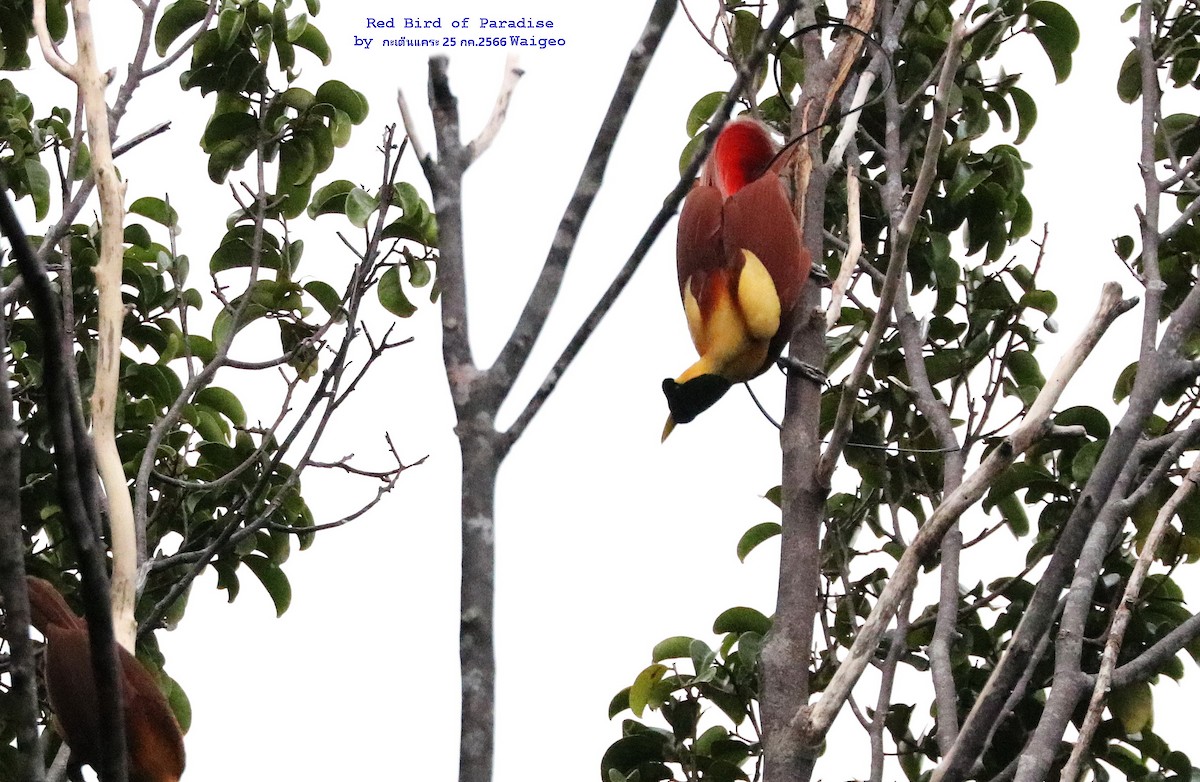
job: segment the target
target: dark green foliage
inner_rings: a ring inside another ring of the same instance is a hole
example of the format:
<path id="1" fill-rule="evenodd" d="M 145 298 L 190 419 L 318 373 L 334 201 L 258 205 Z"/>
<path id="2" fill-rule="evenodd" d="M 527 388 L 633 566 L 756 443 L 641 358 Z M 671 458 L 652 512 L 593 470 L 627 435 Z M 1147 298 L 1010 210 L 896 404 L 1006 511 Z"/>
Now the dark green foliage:
<path id="1" fill-rule="evenodd" d="M 905 288 L 917 312 L 929 313 L 921 329 L 923 363 L 935 396 L 962 418 L 952 421 L 961 448 L 974 461 L 997 447 L 1047 383 L 1039 333 L 1057 331 L 1053 316 L 1062 295 L 1041 287 L 1042 248 L 1018 242 L 1034 228 L 1034 209 L 1024 194 L 1026 163 L 1018 147 L 1036 129 L 1037 105 L 1005 58 L 1004 42 L 1021 33 L 1036 37 L 1058 82 L 1069 76 L 1080 31 L 1065 6 L 1041 0 L 1004 0 L 974 9 L 973 22 L 998 9 L 968 42 L 955 77 L 932 193 L 918 219 L 907 257 Z M 897 329 L 888 327 L 853 405 L 844 465 L 826 502 L 821 547 L 821 613 L 809 677 L 810 702 L 829 683 L 918 528 L 942 499 L 946 454 L 917 398 Z M 771 620 L 744 606 L 723 613 L 713 632 L 728 633 L 715 654 L 700 640 L 674 636 L 655 647 L 651 663 L 613 703 L 609 716 L 632 710 L 602 767 L 604 780 L 758 778 L 762 751 L 757 722 L 757 653 Z M 988 584 L 964 570 L 950 661 L 957 697 L 959 726 L 994 670 L 1029 604 L 1037 578 L 1114 432 L 1105 412 L 1080 405 L 1056 413 L 1053 431 L 994 479 L 981 504 L 988 524 L 979 533 L 978 514 L 965 532 L 968 548 L 998 533 L 1023 545 L 1027 569 Z M 923 163 L 933 109 L 933 86 L 960 6 L 943 0 L 915 2 L 883 83 L 896 91 L 903 164 L 886 167 L 886 101 L 870 102 L 861 112 L 858 138 L 863 258 L 878 274 L 859 274 L 860 300 L 842 302 L 839 319 L 827 335 L 827 373 L 837 378 L 857 354 L 876 312 L 858 301 L 876 302 L 894 239 L 885 200 L 889 186 L 911 192 Z M 1192 761 L 1154 734 L 1151 684 L 1141 681 L 1115 690 L 1085 766 L 1099 779 L 1191 779 Z M 1137 657 L 1191 617 L 1171 570 L 1200 558 L 1200 500 L 1185 501 L 1156 556 L 1168 570 L 1147 579 L 1121 647 L 1118 666 Z M 1098 671 L 1103 640 L 1153 520 L 1181 482 L 1178 474 L 1162 477 L 1135 508 L 1125 531 L 1107 553 L 1084 629 L 1083 672 Z M 1033 735 L 1054 679 L 1052 652 L 1031 668 L 1027 694 L 1003 720 L 970 778 L 995 779 Z M 1198 87 L 1200 17 L 1194 4 L 1157 3 L 1154 50 L 1171 85 Z M 927 715 L 910 703 L 892 702 L 881 721 L 906 779 L 923 781 L 940 760 L 936 707 Z M 803 73 L 796 44 L 779 39 L 769 59 L 776 80 L 755 96 L 759 114 L 785 136 Z M 1160 246 L 1166 319 L 1196 284 L 1200 231 L 1193 216 Z M 937 603 L 911 607 L 905 632 L 885 635 L 874 655 L 879 668 L 893 655 L 899 667 L 922 673 L 931 667 Z M 1200 119 L 1181 113 L 1162 117 L 1155 130 L 1158 161 L 1189 161 L 1200 152 Z M 826 242 L 824 260 L 830 277 L 837 276 L 848 237 L 845 179 L 839 170 L 826 190 L 825 231 L 843 243 Z M 1164 395 L 1165 411 L 1146 426 L 1147 436 L 1177 431 L 1192 421 L 1200 396 L 1190 378 Z M 686 118 L 685 164 L 725 93 L 713 91 L 698 100 Z M 781 524 L 769 520 L 747 529 L 736 549 L 742 561 L 759 544 L 780 534 Z M 723 758 L 741 771 L 715 770 L 708 731 L 740 741 L 741 754 Z M 1125 361 L 1108 363 L 1117 402 L 1128 398 L 1138 369 Z M 1135 53 L 1122 68 L 1117 91 L 1126 101 L 1139 98 L 1142 82 Z M 822 437 L 831 431 L 843 388 L 826 389 L 819 412 Z M 1133 236 L 1114 239 L 1116 253 L 1139 272 L 1142 263 Z M 1181 658 L 1173 656 L 1147 675 L 1182 678 Z M 1072 747 L 1064 740 L 1049 773 L 1056 779 Z M 985 131 L 1011 133 L 1011 143 L 980 143 Z M 1179 185 L 1176 206 L 1182 213 L 1197 195 Z M 659 712 L 669 729 L 653 728 L 646 710 Z M 1186 355 L 1200 357 L 1200 337 L 1190 336 Z M 866 721 L 877 717 L 859 700 Z M 734 53 L 747 47 L 735 34 Z M 1086 698 L 1073 719 L 1081 723 Z M 767 497 L 779 505 L 778 487 Z"/>
<path id="2" fill-rule="evenodd" d="M 674 780 L 670 766 L 677 765 L 692 777 L 714 780 L 749 780 L 741 765 L 761 752 L 754 734 L 754 699 L 758 686 L 758 653 L 771 621 L 752 608 L 734 608 L 722 613 L 714 624 L 714 632 L 725 634 L 719 648 L 714 650 L 702 640 L 681 636 L 669 638 L 654 647 L 653 663 L 635 678 L 634 684 L 616 695 L 609 707 L 610 718 L 630 709 L 640 719 L 647 708 L 660 712 L 670 730 L 649 727 L 635 719 L 625 719 L 622 728 L 623 737 L 612 745 L 601 760 L 602 780 Z M 708 703 L 720 710 L 709 714 Z"/>
<path id="3" fill-rule="evenodd" d="M 277 330 L 281 356 L 266 371 L 283 374 L 291 402 L 306 420 L 321 421 L 320 403 L 348 393 L 334 382 L 347 365 L 335 335 L 362 333 L 357 313 L 366 291 L 378 283 L 385 305 L 401 296 L 400 267 L 410 290 L 435 285 L 437 220 L 411 185 L 395 181 L 396 168 L 374 197 L 351 185 L 313 186 L 368 115 L 366 99 L 348 84 L 331 80 L 308 86 L 317 64 L 328 64 L 331 50 L 314 22 L 319 2 L 226 3 L 203 31 L 207 2 L 179 0 L 163 10 L 152 39 L 160 57 L 187 43 L 192 62 L 180 85 L 215 97 L 205 125 L 181 130 L 197 138 L 213 182 L 224 182 L 235 169 L 276 166 L 260 201 L 245 201 L 222 227 L 195 230 L 205 216 L 178 213 L 167 194 L 129 191 L 123 238 L 124 341 L 116 409 L 116 443 L 131 489 L 141 473 L 146 514 L 145 552 L 152 560 L 136 614 L 143 631 L 138 648 L 157 672 L 164 664 L 151 630 L 183 619 L 194 562 L 209 563 L 232 602 L 248 574 L 266 590 L 281 615 L 291 604 L 291 587 L 284 567 L 293 549 L 313 544 L 316 522 L 301 490 L 302 459 L 294 431 L 273 423 L 279 410 L 255 410 L 212 376 L 193 382 L 204 370 L 221 367 L 237 334 L 248 328 Z M 30 314 L 22 292 L 6 300 L 7 351 L 16 413 L 21 426 L 21 510 L 30 569 L 66 585 L 77 565 L 59 504 L 41 376 L 47 335 Z M 33 99 L 0 78 L 0 183 L 17 199 L 29 198 L 37 221 L 52 220 L 51 194 L 90 173 L 88 149 L 76 145 L 72 112 L 58 107 L 41 117 Z M 78 222 L 45 255 L 63 296 L 84 408 L 92 391 L 97 348 L 97 296 L 93 270 L 100 253 L 100 227 Z M 301 271 L 305 244 L 289 229 L 293 221 L 335 211 L 382 237 L 370 259 L 344 263 L 336 277 L 327 266 Z M 0 0 L 0 61 L 6 69 L 28 68 L 29 0 Z M 222 237 L 197 284 L 189 256 L 175 242 L 185 224 L 192 236 L 208 231 Z M 8 691 L 0 694 L 0 778 L 12 761 Z M 185 728 L 191 713 L 183 689 L 163 674 L 164 689 Z M 49 0 L 49 27 L 57 39 L 68 33 L 63 0 Z M 149 459 L 145 457 L 154 430 L 169 421 Z M 395 342 L 372 346 L 368 365 Z M 2 283 L 13 283 L 16 268 L 5 262 Z M 312 388 L 312 406 L 297 403 L 304 388 Z M 218 300 L 201 292 L 218 287 Z"/>

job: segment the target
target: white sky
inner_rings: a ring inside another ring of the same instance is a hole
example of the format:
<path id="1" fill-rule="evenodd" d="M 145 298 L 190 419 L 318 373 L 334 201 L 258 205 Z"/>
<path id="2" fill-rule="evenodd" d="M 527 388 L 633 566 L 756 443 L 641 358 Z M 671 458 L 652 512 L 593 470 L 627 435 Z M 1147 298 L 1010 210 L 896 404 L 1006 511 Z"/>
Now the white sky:
<path id="1" fill-rule="evenodd" d="M 711 638 L 712 618 L 733 604 L 772 610 L 777 546 L 768 544 L 739 565 L 733 547 L 746 527 L 778 516 L 761 495 L 778 481 L 778 439 L 741 390 L 659 446 L 665 408 L 658 385 L 694 360 L 673 280 L 673 223 L 501 471 L 498 493 L 497 633 L 499 677 L 496 779 L 595 779 L 603 750 L 619 736 L 619 723 L 606 718 L 608 699 L 648 663 L 652 644 L 674 634 Z M 323 452 L 330 460 L 354 451 L 368 464 L 383 465 L 382 430 L 391 431 L 404 459 L 431 458 L 402 477 L 398 490 L 364 519 L 324 535 L 285 566 L 294 588 L 293 608 L 279 621 L 263 589 L 245 572 L 241 597 L 228 607 L 210 575 L 197 582 L 185 620 L 175 632 L 159 634 L 171 672 L 191 697 L 195 719 L 187 739 L 189 780 L 453 779 L 457 772 L 458 455 L 441 365 L 437 312 L 427 305 L 396 330 L 417 340 L 392 354 Z M 525 71 L 501 135 L 466 178 L 466 227 L 473 343 L 477 360 L 485 366 L 506 338 L 536 274 L 649 3 L 574 3 L 528 0 L 387 3 L 347 0 L 327 3 L 317 21 L 334 50 L 334 65 L 318 78 L 338 77 L 368 94 L 373 112 L 322 182 L 343 176 L 370 186 L 378 169 L 375 147 L 381 125 L 398 121 L 394 89 L 403 87 L 429 149 L 435 145 L 425 100 L 426 57 L 446 50 L 355 48 L 354 37 L 376 37 L 365 17 L 416 16 L 449 20 L 492 13 L 552 20 L 564 48 L 521 52 Z M 1051 222 L 1047 282 L 1060 294 L 1059 331 L 1046 348 L 1051 356 L 1071 339 L 1094 306 L 1102 280 L 1117 279 L 1133 294 L 1132 281 L 1111 252 L 1110 238 L 1135 231 L 1132 206 L 1138 199 L 1136 110 L 1118 103 L 1112 86 L 1132 29 L 1116 25 L 1123 3 L 1106 0 L 1077 8 L 1084 37 L 1071 80 L 1052 91 L 1049 65 L 1036 46 L 1014 45 L 1003 64 L 1038 101 L 1039 124 L 1021 151 L 1035 166 L 1027 175 L 1036 224 Z M 731 78 L 679 13 L 617 145 L 605 185 L 583 230 L 559 303 L 513 398 L 522 403 L 628 254 L 675 180 L 687 112 L 696 97 L 727 86 Z M 168 190 L 185 219 L 180 250 L 191 254 L 196 287 L 220 232 L 189 216 L 198 207 L 221 218 L 231 210 L 226 190 L 209 184 L 196 141 L 212 101 L 179 92 L 169 74 L 137 97 L 121 129 L 126 138 L 171 114 L 175 129 L 120 162 L 133 198 Z M 467 139 L 479 131 L 491 108 L 507 51 L 455 48 L 450 71 Z M 1104 405 L 1127 355 L 1112 338 L 1064 402 Z M 337 242 L 314 241 L 342 223 L 325 217 L 299 229 L 309 245 L 300 272 L 317 277 L 345 274 L 351 260 Z M 306 478 L 306 496 L 321 522 L 337 518 L 375 487 Z M 833 752 L 818 767 L 819 779 L 866 777 L 867 755 Z M 102 68 L 127 61 L 129 30 L 103 40 Z M 769 409 L 781 408 L 781 383 L 768 379 L 755 382 Z M 418 165 L 410 156 L 403 176 L 427 193 Z M 1032 262 L 1037 250 L 1026 241 L 1013 251 Z M 845 714 L 838 727 L 859 739 L 852 717 Z M 1185 692 L 1168 682 L 1157 697 Z M 918 710 L 913 729 L 930 728 Z M 30 77 L 5 73 L 22 87 Z"/>

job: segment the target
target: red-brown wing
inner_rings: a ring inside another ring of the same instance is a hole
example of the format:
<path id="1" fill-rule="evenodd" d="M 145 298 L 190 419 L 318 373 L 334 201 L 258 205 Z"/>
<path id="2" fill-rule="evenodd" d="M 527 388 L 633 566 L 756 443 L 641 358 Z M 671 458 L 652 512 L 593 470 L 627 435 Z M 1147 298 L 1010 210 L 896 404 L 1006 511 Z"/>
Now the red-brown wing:
<path id="1" fill-rule="evenodd" d="M 778 177 L 768 175 L 748 185 L 728 199 L 725 203 L 722 236 L 728 257 L 737 257 L 739 249 L 749 250 L 757 256 L 772 277 L 783 313 L 789 313 L 794 309 L 811 267 L 811 259 L 802 244 L 801 234 L 782 183 Z"/>
<path id="2" fill-rule="evenodd" d="M 185 754 L 181 730 L 169 705 L 153 677 L 134 656 L 121 649 L 122 682 L 130 756 L 130 782 L 176 782 L 182 774 L 185 764 Z"/>
<path id="3" fill-rule="evenodd" d="M 740 248 L 753 252 L 761 261 L 773 280 L 780 303 L 780 328 L 770 343 L 766 360 L 758 372 L 765 371 L 781 353 L 791 335 L 796 309 L 811 268 L 811 257 L 803 245 L 802 235 L 781 180 L 773 174 L 769 173 L 732 196 L 725 205 L 723 238 L 729 251 L 736 252 Z"/>
<path id="4" fill-rule="evenodd" d="M 63 628 L 78 629 L 86 629 L 85 621 L 74 613 L 62 596 L 50 582 L 40 578 L 29 576 L 27 582 L 31 613 L 31 622 L 45 636 L 49 626 L 56 625 Z"/>
<path id="5" fill-rule="evenodd" d="M 176 782 L 184 769 L 184 751 L 181 732 L 172 711 L 153 678 L 137 659 L 123 648 L 117 647 L 118 660 L 122 671 L 122 698 L 130 760 L 129 782 Z M 85 628 L 64 628 L 52 623 L 45 633 L 47 642 L 45 656 L 46 678 L 50 704 L 66 741 L 78 762 L 95 768 L 101 759 L 98 708 L 88 634 Z"/>
<path id="6" fill-rule="evenodd" d="M 53 623 L 46 630 L 45 674 L 50 705 L 65 740 L 70 747 L 77 761 L 94 767 L 100 760 L 99 727 L 98 710 L 87 629 L 65 628 Z"/>
<path id="7" fill-rule="evenodd" d="M 722 200 L 719 191 L 713 187 L 698 185 L 691 190 L 684 202 L 679 218 L 677 241 L 677 268 L 681 294 L 688 279 L 697 276 L 703 279 L 725 264 L 725 252 L 721 238 Z"/>

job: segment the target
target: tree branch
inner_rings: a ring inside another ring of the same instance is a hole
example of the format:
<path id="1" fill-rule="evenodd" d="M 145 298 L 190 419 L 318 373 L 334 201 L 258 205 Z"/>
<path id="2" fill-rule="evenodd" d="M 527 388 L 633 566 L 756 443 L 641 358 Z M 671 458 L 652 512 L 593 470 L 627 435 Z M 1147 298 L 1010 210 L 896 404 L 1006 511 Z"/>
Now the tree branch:
<path id="1" fill-rule="evenodd" d="M 889 324 L 897 289 L 904 277 L 908 250 L 917 221 L 923 210 L 934 181 L 949 110 L 948 101 L 958 67 L 964 32 L 964 21 L 959 17 L 952 28 L 934 101 L 934 115 L 930 126 L 921 168 L 903 216 L 893 233 L 889 263 L 876 314 L 850 376 L 844 381 L 836 419 L 828 438 L 829 444 L 818 462 L 815 479 L 820 486 L 828 486 L 849 435 L 852 410 L 857 401 L 858 391 L 869 369 L 876 350 Z"/>
<path id="2" fill-rule="evenodd" d="M 1116 667 L 1117 660 L 1134 607 L 1137 603 L 1146 574 L 1157 553 L 1159 545 L 1180 504 L 1193 492 L 1200 477 L 1200 457 L 1193 462 L 1182 483 L 1162 507 L 1143 543 L 1141 552 L 1127 582 L 1120 604 L 1115 613 L 1102 656 L 1100 669 L 1096 677 L 1087 713 L 1069 759 L 1060 776 L 1061 782 L 1075 782 L 1082 770 L 1083 753 L 1088 749 L 1101 719 Z"/>
<path id="3" fill-rule="evenodd" d="M 91 662 L 94 670 L 101 723 L 106 726 L 101 775 L 102 782 L 125 782 L 127 778 L 121 694 L 109 597 L 106 557 L 100 538 L 99 491 L 90 440 L 83 420 L 77 389 L 70 383 L 67 367 L 69 360 L 56 336 L 62 328 L 59 311 L 45 268 L 37 259 L 18 220 L 4 185 L 0 182 L 0 231 L 8 238 L 17 265 L 29 292 L 31 309 L 46 334 L 43 379 L 53 438 L 59 496 L 67 529 L 76 544 L 83 583 L 84 609 L 90 638 Z"/>
<path id="4" fill-rule="evenodd" d="M 518 81 L 525 72 L 518 66 L 518 58 L 514 53 L 506 59 L 504 78 L 492 113 L 486 125 L 477 137 L 466 148 L 471 161 L 478 159 L 488 149 L 498 133 L 505 119 L 510 101 Z"/>
<path id="5" fill-rule="evenodd" d="M 793 719 L 793 727 L 799 731 L 805 744 L 814 745 L 822 740 L 852 688 L 875 653 L 879 640 L 903 598 L 913 587 L 920 566 L 961 513 L 983 496 L 997 475 L 1042 436 L 1049 424 L 1053 408 L 1065 387 L 1114 320 L 1133 306 L 1134 300 L 1122 301 L 1118 284 L 1108 283 L 1104 287 L 1099 307 L 1084 331 L 1060 361 L 1018 428 L 990 453 L 977 470 L 965 479 L 957 489 L 946 497 L 925 523 L 894 569 L 892 576 L 844 660 L 817 703 L 802 708 Z"/>
<path id="6" fill-rule="evenodd" d="M 579 232 L 601 186 L 611 154 L 630 107 L 676 8 L 676 0 L 656 0 L 639 40 L 632 49 L 573 194 L 562 216 L 541 271 L 515 327 L 488 373 L 496 388 L 498 405 L 508 393 L 525 364 L 536 340 L 541 332 L 561 286 L 566 267 L 574 250 Z"/>
<path id="7" fill-rule="evenodd" d="M 18 782 L 43 782 L 45 771 L 37 730 L 39 712 L 34 649 L 29 636 L 30 612 L 24 562 L 25 548 L 21 517 L 20 482 L 21 442 L 12 414 L 13 404 L 7 360 L 4 355 L 9 349 L 5 319 L 0 316 L 0 591 L 4 599 L 4 635 L 11 653 L 7 663 L 12 685 L 8 694 L 15 702 L 14 715 L 19 757 Z"/>

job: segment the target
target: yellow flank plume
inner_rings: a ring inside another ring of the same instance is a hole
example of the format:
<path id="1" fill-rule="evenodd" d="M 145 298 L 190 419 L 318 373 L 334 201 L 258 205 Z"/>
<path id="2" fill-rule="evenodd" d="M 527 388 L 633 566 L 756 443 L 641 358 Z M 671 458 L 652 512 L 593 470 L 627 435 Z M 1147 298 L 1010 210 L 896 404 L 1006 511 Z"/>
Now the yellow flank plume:
<path id="1" fill-rule="evenodd" d="M 774 284 L 767 269 L 753 253 L 743 250 L 745 261 L 737 282 L 736 298 L 729 289 L 729 278 L 723 275 L 710 277 L 707 284 L 714 287 L 705 294 L 707 311 L 702 309 L 693 292 L 691 279 L 684 285 L 684 306 L 692 339 L 701 358 L 676 379 L 680 384 L 704 374 L 716 374 L 734 382 L 748 380 L 757 374 L 765 361 L 770 341 L 779 328 L 781 308 Z"/>
<path id="2" fill-rule="evenodd" d="M 737 285 L 737 301 L 749 336 L 759 340 L 771 340 L 779 330 L 781 314 L 780 300 L 774 283 L 770 274 L 756 255 L 748 250 L 743 250 L 744 264 Z"/>

